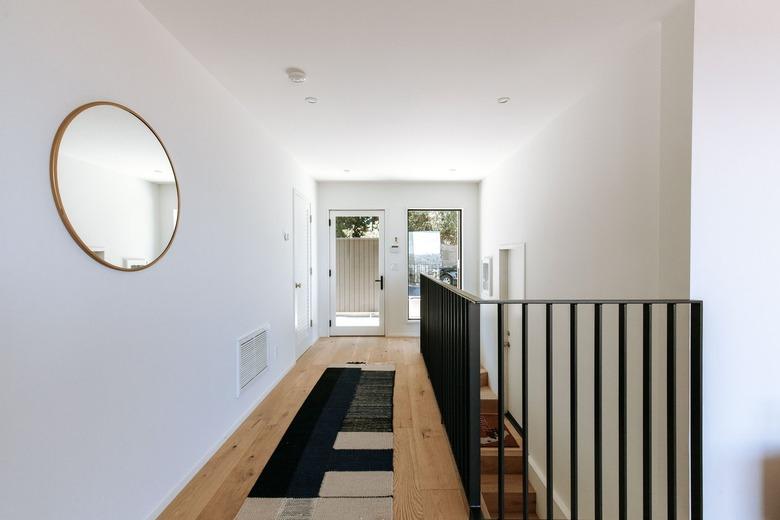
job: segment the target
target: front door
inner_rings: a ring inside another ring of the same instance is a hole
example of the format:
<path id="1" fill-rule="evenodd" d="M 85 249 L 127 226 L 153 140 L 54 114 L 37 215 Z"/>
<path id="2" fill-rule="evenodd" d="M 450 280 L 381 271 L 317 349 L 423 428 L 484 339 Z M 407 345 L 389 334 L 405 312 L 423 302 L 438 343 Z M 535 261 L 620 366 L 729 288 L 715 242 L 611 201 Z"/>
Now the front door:
<path id="1" fill-rule="evenodd" d="M 384 211 L 339 211 L 331 210 L 329 222 L 330 250 L 330 336 L 352 335 L 369 336 L 381 336 L 385 334 L 384 319 Z"/>

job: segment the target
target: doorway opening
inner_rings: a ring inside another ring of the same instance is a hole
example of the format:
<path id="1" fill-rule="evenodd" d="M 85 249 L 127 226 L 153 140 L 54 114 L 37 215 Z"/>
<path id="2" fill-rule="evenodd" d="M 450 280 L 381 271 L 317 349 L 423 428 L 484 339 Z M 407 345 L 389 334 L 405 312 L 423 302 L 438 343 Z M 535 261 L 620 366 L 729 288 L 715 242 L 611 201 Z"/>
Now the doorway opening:
<path id="1" fill-rule="evenodd" d="M 329 222 L 330 250 L 330 336 L 354 335 L 379 336 L 384 334 L 384 211 L 339 211 L 331 210 Z"/>

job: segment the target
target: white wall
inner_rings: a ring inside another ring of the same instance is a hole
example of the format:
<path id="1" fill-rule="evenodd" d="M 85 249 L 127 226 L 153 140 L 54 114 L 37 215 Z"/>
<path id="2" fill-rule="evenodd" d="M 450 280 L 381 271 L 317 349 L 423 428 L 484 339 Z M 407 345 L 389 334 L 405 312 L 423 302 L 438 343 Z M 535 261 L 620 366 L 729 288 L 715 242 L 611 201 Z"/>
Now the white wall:
<path id="1" fill-rule="evenodd" d="M 385 313 L 386 336 L 415 336 L 419 334 L 419 321 L 407 320 L 407 209 L 447 208 L 452 209 L 462 209 L 462 244 L 463 286 L 465 290 L 476 293 L 479 285 L 478 274 L 478 247 L 479 218 L 478 187 L 477 183 L 345 182 L 321 182 L 317 184 L 319 224 L 317 228 L 319 266 L 319 314 L 322 318 L 319 330 L 321 336 L 328 336 L 329 294 L 328 277 L 329 239 L 327 222 L 329 210 L 385 209 Z M 397 255 L 388 253 L 396 236 L 401 249 Z"/>
<path id="2" fill-rule="evenodd" d="M 248 114 L 158 23 L 138 2 L 117 0 L 0 1 L 0 114 L 0 236 L 2 240 L 0 302 L 0 518 L 140 519 L 156 513 L 294 361 L 292 242 L 283 241 L 283 231 L 292 229 L 292 195 L 294 185 L 314 202 L 316 186 L 266 135 Z M 169 151 L 180 181 L 182 201 L 179 232 L 168 255 L 152 268 L 135 274 L 112 271 L 89 259 L 72 240 L 57 215 L 49 186 L 48 165 L 51 143 L 59 123 L 74 107 L 96 99 L 116 100 L 136 110 L 155 128 Z M 238 400 L 235 396 L 235 340 L 266 321 L 271 324 L 278 357 Z"/>
<path id="3" fill-rule="evenodd" d="M 690 289 L 690 211 L 691 189 L 691 126 L 693 58 L 693 0 L 684 2 L 664 19 L 661 28 L 660 128 L 659 201 L 659 296 L 688 298 Z"/>
<path id="4" fill-rule="evenodd" d="M 651 298 L 659 296 L 687 296 L 689 202 L 685 196 L 690 182 L 689 145 L 684 136 L 690 124 L 692 2 L 685 4 L 651 27 L 597 85 L 555 119 L 500 168 L 481 182 L 481 256 L 492 255 L 496 263 L 500 245 L 526 243 L 526 298 Z M 569 501 L 569 420 L 568 309 L 555 308 L 555 396 L 555 422 L 556 503 L 567 513 Z M 580 309 L 580 443 L 580 515 L 593 516 L 592 407 L 592 308 Z M 537 308 L 531 316 L 529 375 L 531 464 L 538 477 L 546 476 L 544 442 L 545 423 L 543 310 Z M 604 378 L 605 514 L 609 519 L 617 515 L 617 363 L 616 338 L 607 334 L 604 347 Z M 493 384 L 497 381 L 495 307 L 485 306 L 482 311 L 483 360 Z M 641 360 L 637 355 L 641 329 L 640 310 L 629 309 L 629 381 L 641 381 Z M 641 394 L 635 384 L 629 390 L 629 431 L 641 432 Z M 629 476 L 634 483 L 641 480 L 641 440 L 634 435 L 629 444 Z M 629 493 L 630 516 L 641 515 L 641 488 L 633 485 Z M 605 309 L 605 331 L 617 331 L 616 309 Z M 509 377 L 518 378 L 520 350 L 510 349 L 508 364 L 515 368 Z M 656 453 L 664 453 L 662 422 L 657 421 Z M 666 501 L 662 493 L 654 494 L 659 514 Z M 652 362 L 660 367 L 666 361 L 657 355 Z M 656 471 L 656 482 L 664 482 L 661 470 Z M 494 287 L 498 287 L 498 270 L 494 268 Z"/>
<path id="5" fill-rule="evenodd" d="M 704 473 L 705 517 L 715 519 L 774 520 L 780 518 L 780 398 L 780 333 L 777 326 L 778 292 L 780 285 L 780 242 L 777 235 L 780 218 L 780 99 L 780 4 L 773 0 L 736 3 L 725 0 L 697 0 L 694 55 L 692 233 L 692 295 L 704 300 Z"/>

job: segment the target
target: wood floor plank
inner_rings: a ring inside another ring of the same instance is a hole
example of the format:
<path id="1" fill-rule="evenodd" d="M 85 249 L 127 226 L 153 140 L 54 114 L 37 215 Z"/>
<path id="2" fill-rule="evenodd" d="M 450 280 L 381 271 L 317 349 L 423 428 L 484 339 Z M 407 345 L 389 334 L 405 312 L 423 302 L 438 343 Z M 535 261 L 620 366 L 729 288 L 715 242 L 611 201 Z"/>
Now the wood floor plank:
<path id="1" fill-rule="evenodd" d="M 423 503 L 423 517 L 427 520 L 467 520 L 469 515 L 466 499 L 462 490 L 430 490 L 425 492 Z"/>
<path id="2" fill-rule="evenodd" d="M 400 520 L 424 518 L 423 499 L 416 477 L 412 453 L 414 449 L 413 432 L 408 428 L 397 428 L 394 435 L 394 520 Z"/>
<path id="3" fill-rule="evenodd" d="M 342 338 L 322 338 L 303 355 L 289 373 L 225 443 L 166 509 L 159 518 L 166 519 L 232 520 L 301 405 L 328 365 L 354 361 L 394 363 L 396 367 L 394 406 L 394 520 L 462 519 L 468 516 L 465 498 L 419 349 L 419 341 L 413 338 L 376 338 L 346 337 Z"/>

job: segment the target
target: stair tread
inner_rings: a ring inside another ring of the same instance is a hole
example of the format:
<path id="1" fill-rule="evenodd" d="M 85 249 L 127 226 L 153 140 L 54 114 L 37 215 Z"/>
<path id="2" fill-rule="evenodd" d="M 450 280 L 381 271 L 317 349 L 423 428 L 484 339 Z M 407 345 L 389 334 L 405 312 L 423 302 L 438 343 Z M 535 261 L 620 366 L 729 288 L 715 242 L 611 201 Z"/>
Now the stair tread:
<path id="1" fill-rule="evenodd" d="M 514 493 L 518 493 L 522 494 L 523 478 L 522 474 L 513 474 L 505 474 L 505 493 L 508 495 Z M 481 483 L 481 490 L 483 494 L 490 493 L 498 493 L 498 474 L 482 474 L 480 479 Z M 535 491 L 529 482 L 529 495 L 535 495 Z"/>
<path id="2" fill-rule="evenodd" d="M 495 393 L 491 390 L 489 386 L 483 386 L 481 387 L 480 388 L 480 396 L 481 400 L 497 400 L 497 397 Z"/>
<path id="3" fill-rule="evenodd" d="M 505 520 L 523 520 L 522 512 L 505 512 Z M 529 513 L 528 520 L 539 520 L 539 517 L 534 513 Z M 490 514 L 483 511 L 483 517 L 486 520 L 492 520 L 493 518 Z M 497 519 L 497 515 L 495 518 Z"/>
<path id="4" fill-rule="evenodd" d="M 522 447 L 505 447 L 505 457 L 522 457 L 523 452 Z M 498 446 L 482 446 L 481 449 L 481 456 L 497 457 L 498 451 Z"/>

